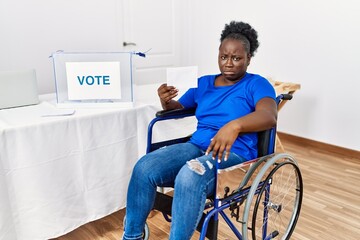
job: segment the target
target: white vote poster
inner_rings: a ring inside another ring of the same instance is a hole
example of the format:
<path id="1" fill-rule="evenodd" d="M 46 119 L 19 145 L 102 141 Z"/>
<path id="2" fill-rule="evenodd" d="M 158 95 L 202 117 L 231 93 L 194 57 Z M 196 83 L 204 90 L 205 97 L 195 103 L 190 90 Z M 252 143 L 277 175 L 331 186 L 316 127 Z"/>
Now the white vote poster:
<path id="1" fill-rule="evenodd" d="M 121 99 L 120 67 L 120 62 L 66 62 L 66 70 L 68 93 L 68 100 L 92 100 L 115 99 Z"/>

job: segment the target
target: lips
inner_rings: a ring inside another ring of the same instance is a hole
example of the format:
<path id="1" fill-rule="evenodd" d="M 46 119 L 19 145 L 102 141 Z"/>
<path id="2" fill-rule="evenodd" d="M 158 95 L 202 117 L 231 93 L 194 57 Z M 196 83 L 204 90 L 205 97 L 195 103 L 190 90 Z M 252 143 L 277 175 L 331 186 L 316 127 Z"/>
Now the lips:
<path id="1" fill-rule="evenodd" d="M 226 71 L 224 72 L 223 73 L 223 74 L 228 75 L 234 75 L 235 73 L 234 72 Z"/>

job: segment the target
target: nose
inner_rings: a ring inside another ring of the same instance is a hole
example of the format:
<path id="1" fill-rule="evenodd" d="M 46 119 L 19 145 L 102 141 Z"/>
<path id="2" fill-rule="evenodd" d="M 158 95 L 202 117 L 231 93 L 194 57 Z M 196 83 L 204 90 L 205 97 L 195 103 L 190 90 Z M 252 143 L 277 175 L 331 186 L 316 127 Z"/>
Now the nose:
<path id="1" fill-rule="evenodd" d="M 233 62 L 232 58 L 228 58 L 225 63 L 225 66 L 228 67 L 232 67 L 234 65 Z"/>

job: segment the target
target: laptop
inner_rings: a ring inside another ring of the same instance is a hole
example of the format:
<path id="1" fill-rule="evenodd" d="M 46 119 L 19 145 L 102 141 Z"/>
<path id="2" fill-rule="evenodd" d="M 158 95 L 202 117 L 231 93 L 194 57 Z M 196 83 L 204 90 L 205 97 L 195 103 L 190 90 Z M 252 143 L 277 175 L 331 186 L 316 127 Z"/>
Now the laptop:
<path id="1" fill-rule="evenodd" d="M 38 89 L 36 77 L 36 72 L 34 68 L 30 70 L 12 71 L 0 72 L 0 109 L 4 109 L 9 108 L 25 106 L 39 104 Z"/>

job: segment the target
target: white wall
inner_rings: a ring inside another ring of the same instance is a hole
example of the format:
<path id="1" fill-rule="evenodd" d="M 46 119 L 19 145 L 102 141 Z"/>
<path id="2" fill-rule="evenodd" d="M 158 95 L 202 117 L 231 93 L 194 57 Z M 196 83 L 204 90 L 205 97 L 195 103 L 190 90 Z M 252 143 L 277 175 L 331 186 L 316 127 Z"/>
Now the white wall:
<path id="1" fill-rule="evenodd" d="M 181 30 L 183 46 L 181 59 L 184 65 L 199 65 L 200 74 L 205 74 L 218 72 L 217 61 L 217 52 L 221 30 L 225 24 L 231 20 L 242 20 L 248 22 L 258 30 L 260 43 L 260 47 L 251 64 L 249 71 L 279 80 L 300 83 L 303 88 L 296 93 L 293 101 L 285 105 L 279 117 L 279 131 L 360 151 L 360 98 L 358 92 L 360 85 L 358 74 L 360 49 L 357 45 L 360 41 L 360 3 L 356 0 L 301 0 L 260 0 L 252 1 L 230 0 L 202 0 L 190 1 L 178 0 L 185 6 L 184 17 L 187 27 Z M 48 57 L 53 52 L 60 49 L 68 51 L 118 51 L 122 49 L 123 31 L 123 0 L 76 0 L 72 1 L 56 0 L 0 0 L 0 71 L 23 68 L 36 68 L 41 93 L 54 92 L 54 82 L 51 61 Z M 166 37 L 162 37 L 159 41 L 166 41 Z M 146 24 L 146 16 L 138 15 L 143 18 Z"/>
<path id="2" fill-rule="evenodd" d="M 119 51 L 122 47 L 122 32 L 121 1 L 115 0 L 76 0 L 72 1 L 56 0 L 46 1 L 48 0 L 0 0 L 0 70 L 13 70 L 34 68 L 36 69 L 39 88 L 40 93 L 45 93 L 54 92 L 55 85 L 53 75 L 52 60 L 48 58 L 52 53 L 58 50 L 75 51 Z"/>
<path id="3" fill-rule="evenodd" d="M 357 58 L 360 54 L 360 2 L 355 0 L 338 1 L 334 0 L 305 0 L 301 1 L 275 0 L 270 1 L 266 0 L 249 1 L 229 0 L 222 1 L 208 0 L 191 1 L 189 27 L 191 36 L 190 40 L 188 65 L 198 64 L 201 74 L 218 72 L 217 63 L 217 51 L 219 43 L 220 34 L 225 24 L 231 20 L 240 20 L 250 23 L 259 33 L 260 46 L 248 70 L 281 81 L 287 81 L 301 84 L 301 89 L 296 93 L 292 102 L 287 103 L 280 113 L 279 118 L 279 131 L 359 151 L 360 147 L 360 91 L 360 81 L 359 76 L 360 62 Z"/>

